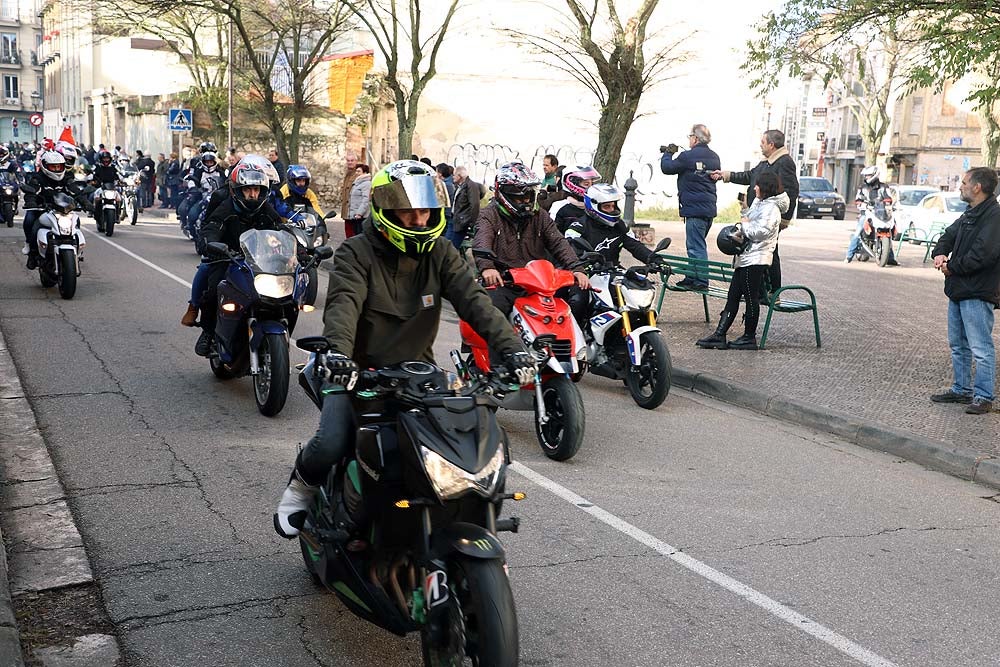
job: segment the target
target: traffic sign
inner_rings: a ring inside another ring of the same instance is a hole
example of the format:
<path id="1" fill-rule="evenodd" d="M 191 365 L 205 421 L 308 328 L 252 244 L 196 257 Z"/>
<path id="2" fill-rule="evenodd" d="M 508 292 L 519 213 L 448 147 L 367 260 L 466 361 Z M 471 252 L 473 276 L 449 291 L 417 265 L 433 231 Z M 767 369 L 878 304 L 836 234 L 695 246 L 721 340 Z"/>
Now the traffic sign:
<path id="1" fill-rule="evenodd" d="M 32 126 L 36 127 L 40 127 L 43 123 L 43 118 L 42 114 L 34 113 L 29 116 L 29 122 Z"/>
<path id="2" fill-rule="evenodd" d="M 171 131 L 184 132 L 193 130 L 192 113 L 191 109 L 170 109 L 168 117 L 168 126 Z"/>

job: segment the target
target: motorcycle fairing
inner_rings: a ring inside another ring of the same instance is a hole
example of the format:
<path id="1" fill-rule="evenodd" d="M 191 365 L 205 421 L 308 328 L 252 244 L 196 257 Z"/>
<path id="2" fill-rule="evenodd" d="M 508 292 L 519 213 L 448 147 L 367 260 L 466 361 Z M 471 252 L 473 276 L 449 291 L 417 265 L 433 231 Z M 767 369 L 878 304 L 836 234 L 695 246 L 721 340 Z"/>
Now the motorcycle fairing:
<path id="1" fill-rule="evenodd" d="M 606 334 L 623 319 L 621 314 L 613 311 L 607 311 L 598 314 L 590 318 L 591 330 L 595 340 L 598 344 L 603 346 Z"/>
<path id="2" fill-rule="evenodd" d="M 551 296 L 559 289 L 563 287 L 571 286 L 576 282 L 572 272 L 555 268 L 548 260 L 532 260 L 523 268 L 513 268 L 509 271 L 514 282 L 528 291 Z"/>
<path id="3" fill-rule="evenodd" d="M 652 332 L 656 332 L 662 335 L 662 331 L 657 327 L 646 325 L 634 329 L 628 334 L 627 343 L 627 348 L 632 365 L 639 365 L 641 362 L 641 349 L 640 338 L 645 333 Z"/>

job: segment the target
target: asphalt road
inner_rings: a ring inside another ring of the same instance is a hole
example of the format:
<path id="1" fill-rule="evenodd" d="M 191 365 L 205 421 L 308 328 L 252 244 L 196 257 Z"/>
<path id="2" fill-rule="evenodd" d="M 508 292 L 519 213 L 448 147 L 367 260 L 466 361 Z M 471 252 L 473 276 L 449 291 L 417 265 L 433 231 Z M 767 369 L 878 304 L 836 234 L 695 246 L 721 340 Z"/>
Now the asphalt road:
<path id="1" fill-rule="evenodd" d="M 656 412 L 636 408 L 619 383 L 588 377 L 582 385 L 587 412 L 587 441 L 573 462 L 551 463 L 539 453 L 528 414 L 502 414 L 518 465 L 512 486 L 529 494 L 515 509 L 523 524 L 518 535 L 503 534 L 517 606 L 523 665 L 762 665 L 994 665 L 1000 662 L 1000 643 L 994 621 L 1000 583 L 994 556 L 1000 551 L 1000 507 L 987 489 L 677 389 Z M 107 240 L 91 232 L 77 298 L 64 302 L 22 267 L 20 229 L 0 229 L 0 322 L 67 493 L 129 666 L 419 665 L 418 639 L 398 639 L 351 616 L 333 596 L 315 589 L 301 563 L 297 545 L 274 536 L 270 518 L 297 449 L 313 432 L 318 414 L 294 384 L 285 410 L 274 420 L 257 414 L 248 378 L 221 383 L 192 351 L 197 332 L 178 326 L 197 258 L 173 222 L 150 219 Z M 458 342 L 454 319 L 442 325 L 439 360 Z M 302 317 L 296 337 L 321 332 L 320 311 Z"/>

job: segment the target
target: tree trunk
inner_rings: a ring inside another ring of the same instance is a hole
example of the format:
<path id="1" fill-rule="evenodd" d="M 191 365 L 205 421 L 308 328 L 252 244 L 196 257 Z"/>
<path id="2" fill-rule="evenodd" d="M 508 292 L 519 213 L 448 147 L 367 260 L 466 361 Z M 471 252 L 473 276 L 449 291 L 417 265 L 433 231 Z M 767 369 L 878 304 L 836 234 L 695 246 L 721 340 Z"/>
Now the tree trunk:
<path id="1" fill-rule="evenodd" d="M 979 113 L 982 120 L 982 155 L 984 162 L 984 166 L 995 167 L 998 165 L 998 154 L 1000 154 L 1000 118 L 989 109 L 984 109 Z"/>
<path id="2" fill-rule="evenodd" d="M 641 93 L 612 91 L 608 103 L 602 108 L 598 126 L 598 144 L 594 159 L 594 166 L 601 175 L 605 182 L 614 182 L 623 147 L 637 110 Z"/>

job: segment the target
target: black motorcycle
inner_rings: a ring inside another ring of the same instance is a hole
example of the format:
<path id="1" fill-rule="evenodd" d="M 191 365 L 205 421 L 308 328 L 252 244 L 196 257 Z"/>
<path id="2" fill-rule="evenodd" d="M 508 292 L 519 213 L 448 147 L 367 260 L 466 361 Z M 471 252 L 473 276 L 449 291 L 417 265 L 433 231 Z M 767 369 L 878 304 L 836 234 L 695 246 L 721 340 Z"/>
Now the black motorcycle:
<path id="1" fill-rule="evenodd" d="M 7 227 L 12 227 L 14 223 L 14 219 L 17 212 L 20 192 L 20 183 L 16 173 L 6 170 L 0 171 L 0 207 L 2 207 L 2 218 Z"/>
<path id="2" fill-rule="evenodd" d="M 466 657 L 480 667 L 510 667 L 518 664 L 518 627 L 503 547 L 496 536 L 498 531 L 518 532 L 518 518 L 498 519 L 504 499 L 521 500 L 525 494 L 504 494 L 509 454 L 506 432 L 496 423 L 493 393 L 511 389 L 495 376 L 473 380 L 459 367 L 467 382 L 456 388 L 459 381 L 436 366 L 422 361 L 407 361 L 391 367 L 363 372 L 350 395 L 337 396 L 348 410 L 353 403 L 356 450 L 353 458 L 334 467 L 299 533 L 304 563 L 315 581 L 333 591 L 353 613 L 397 635 L 420 632 L 425 666 L 464 665 Z M 319 336 L 299 339 L 298 347 L 313 354 L 300 371 L 299 382 L 318 408 L 333 387 L 325 382 L 325 356 L 329 351 L 328 340 Z"/>

